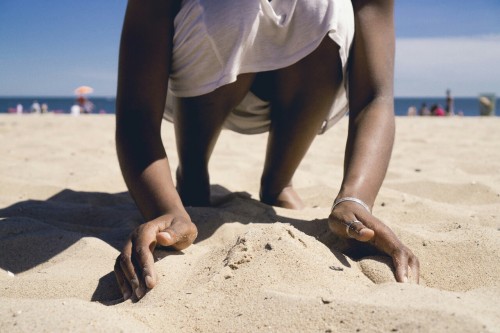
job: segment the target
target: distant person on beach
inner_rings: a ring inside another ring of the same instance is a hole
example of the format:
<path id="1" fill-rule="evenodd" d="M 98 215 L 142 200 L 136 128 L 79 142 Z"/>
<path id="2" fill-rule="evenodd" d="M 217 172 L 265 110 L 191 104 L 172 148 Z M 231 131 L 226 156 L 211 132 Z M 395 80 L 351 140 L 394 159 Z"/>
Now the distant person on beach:
<path id="1" fill-rule="evenodd" d="M 23 105 L 19 103 L 19 104 L 16 105 L 16 113 L 19 114 L 23 114 Z"/>
<path id="2" fill-rule="evenodd" d="M 349 130 L 347 139 L 343 180 L 328 217 L 329 228 L 339 237 L 367 243 L 392 257 L 397 282 L 419 281 L 419 260 L 381 220 L 372 215 L 373 206 L 387 170 L 393 145 L 395 129 L 393 97 L 394 45 L 393 1 L 367 0 L 277 0 L 269 1 L 191 0 L 177 1 L 129 0 L 121 37 L 117 98 L 116 141 L 118 158 L 125 181 L 145 221 L 132 232 L 115 263 L 115 274 L 124 298 L 140 298 L 159 282 L 154 266 L 153 249 L 159 245 L 181 250 L 191 245 L 197 236 L 197 228 L 184 207 L 210 205 L 209 159 L 223 127 L 245 134 L 270 132 L 260 187 L 260 199 L 264 204 L 293 209 L 303 208 L 304 204 L 292 185 L 292 177 L 316 135 L 325 131 L 349 112 Z M 162 118 L 174 121 L 179 161 L 175 186 L 161 137 Z"/>
<path id="3" fill-rule="evenodd" d="M 446 94 L 446 103 L 445 107 L 446 115 L 448 116 L 452 116 L 455 114 L 454 109 L 454 102 L 453 98 L 451 94 L 451 90 L 449 89 L 447 89 Z"/>
<path id="4" fill-rule="evenodd" d="M 417 116 L 417 108 L 413 105 L 409 107 L 407 111 L 407 116 Z"/>
<path id="5" fill-rule="evenodd" d="M 446 116 L 446 113 L 444 109 L 438 104 L 434 104 L 431 108 L 431 115 L 441 117 Z"/>
<path id="6" fill-rule="evenodd" d="M 70 109 L 70 114 L 74 116 L 76 116 L 80 115 L 81 111 L 81 107 L 77 104 L 74 104 Z"/>
<path id="7" fill-rule="evenodd" d="M 93 112 L 94 106 L 93 102 L 92 102 L 88 99 L 87 99 L 84 104 L 82 108 L 84 114 L 89 114 Z"/>
<path id="8" fill-rule="evenodd" d="M 48 113 L 48 104 L 46 103 L 42 103 L 41 108 L 41 113 L 43 114 Z"/>
<path id="9" fill-rule="evenodd" d="M 37 114 L 41 113 L 41 107 L 37 100 L 35 100 L 31 106 L 31 113 L 35 113 Z"/>
<path id="10" fill-rule="evenodd" d="M 427 116 L 431 115 L 431 112 L 427 106 L 427 104 L 426 103 L 422 103 L 422 104 L 419 111 L 419 115 L 422 116 Z"/>
<path id="11" fill-rule="evenodd" d="M 77 97 L 77 103 L 80 107 L 80 112 L 84 114 L 89 114 L 93 112 L 94 106 L 94 104 L 85 96 L 81 95 Z"/>

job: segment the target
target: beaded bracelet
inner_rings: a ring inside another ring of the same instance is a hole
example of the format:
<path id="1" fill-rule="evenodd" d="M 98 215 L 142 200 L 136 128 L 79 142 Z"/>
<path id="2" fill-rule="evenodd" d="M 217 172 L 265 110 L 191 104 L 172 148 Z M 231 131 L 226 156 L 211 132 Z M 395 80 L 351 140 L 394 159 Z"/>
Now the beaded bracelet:
<path id="1" fill-rule="evenodd" d="M 354 202 L 362 206 L 370 213 L 371 213 L 371 211 L 369 207 L 366 203 L 359 199 L 354 197 L 344 197 L 336 200 L 334 202 L 332 206 L 331 211 L 333 211 L 336 206 L 341 203 L 347 201 Z"/>

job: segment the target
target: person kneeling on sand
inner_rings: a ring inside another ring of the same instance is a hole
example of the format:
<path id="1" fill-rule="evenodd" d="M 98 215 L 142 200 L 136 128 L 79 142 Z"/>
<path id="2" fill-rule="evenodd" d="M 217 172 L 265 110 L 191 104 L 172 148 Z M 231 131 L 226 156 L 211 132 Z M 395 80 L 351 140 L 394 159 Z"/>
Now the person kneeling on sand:
<path id="1" fill-rule="evenodd" d="M 393 145 L 395 128 L 393 97 L 394 45 L 393 0 L 265 0 L 243 1 L 219 0 L 129 0 L 123 26 L 120 50 L 117 100 L 116 133 L 117 154 L 125 182 L 145 221 L 132 232 L 115 264 L 115 274 L 124 298 L 140 298 L 158 283 L 152 252 L 157 245 L 182 250 L 191 245 L 197 236 L 197 228 L 186 211 L 185 206 L 208 206 L 210 202 L 208 162 L 222 127 L 246 134 L 269 132 L 264 168 L 260 182 L 260 200 L 266 204 L 300 210 L 304 205 L 292 184 L 292 177 L 316 135 L 328 129 L 349 111 L 349 128 L 345 154 L 344 178 L 328 219 L 330 229 L 339 236 L 369 243 L 393 258 L 397 282 L 418 281 L 419 263 L 416 257 L 383 222 L 372 215 L 371 210 L 386 173 Z M 160 132 L 163 117 L 174 123 L 179 161 L 175 188 Z"/>

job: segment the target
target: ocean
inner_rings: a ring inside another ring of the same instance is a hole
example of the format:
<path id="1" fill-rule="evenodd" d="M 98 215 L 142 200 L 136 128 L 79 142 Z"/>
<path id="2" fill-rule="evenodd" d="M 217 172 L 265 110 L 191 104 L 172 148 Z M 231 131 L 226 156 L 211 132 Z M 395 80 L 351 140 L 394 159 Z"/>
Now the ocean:
<path id="1" fill-rule="evenodd" d="M 22 105 L 25 113 L 29 113 L 34 100 L 40 104 L 46 103 L 49 111 L 56 113 L 70 113 L 71 106 L 76 102 L 74 97 L 44 97 L 35 96 L 31 97 L 0 97 L 0 113 L 10 113 L 14 112 L 18 104 Z M 414 106 L 418 109 L 425 102 L 429 108 L 434 104 L 439 104 L 444 107 L 445 103 L 445 96 L 441 98 L 431 97 L 399 97 L 395 98 L 395 114 L 399 116 L 406 116 L 410 106 Z M 479 116 L 479 101 L 477 97 L 458 97 L 454 99 L 455 113 L 462 112 L 464 116 Z M 90 100 L 94 105 L 92 113 L 101 114 L 106 113 L 111 114 L 115 113 L 115 97 L 91 97 Z M 497 99 L 496 106 L 496 115 L 500 117 L 500 104 Z"/>
<path id="2" fill-rule="evenodd" d="M 50 112 L 59 113 L 70 113 L 71 108 L 76 102 L 76 97 L 46 97 L 34 96 L 32 97 L 0 97 L 0 113 L 14 113 L 17 105 L 21 104 L 25 113 L 29 113 L 31 109 L 31 105 L 36 101 L 41 105 L 46 103 Z M 108 113 L 112 114 L 115 113 L 115 97 L 98 97 L 92 98 L 88 98 L 94 105 L 92 113 Z"/>

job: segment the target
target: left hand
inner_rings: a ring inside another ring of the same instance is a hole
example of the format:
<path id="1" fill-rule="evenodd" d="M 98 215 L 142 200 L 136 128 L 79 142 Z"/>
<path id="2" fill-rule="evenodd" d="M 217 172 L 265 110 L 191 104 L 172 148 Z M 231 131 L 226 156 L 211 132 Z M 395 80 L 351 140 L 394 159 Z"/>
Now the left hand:
<path id="1" fill-rule="evenodd" d="M 330 229 L 337 235 L 344 238 L 352 238 L 358 241 L 369 243 L 392 258 L 395 269 L 395 277 L 398 282 L 419 282 L 419 261 L 409 248 L 404 245 L 397 237 L 391 229 L 373 215 L 369 213 L 356 203 L 350 202 L 343 202 L 335 207 L 331 213 L 328 221 Z M 352 221 L 360 221 L 353 224 Z"/>

